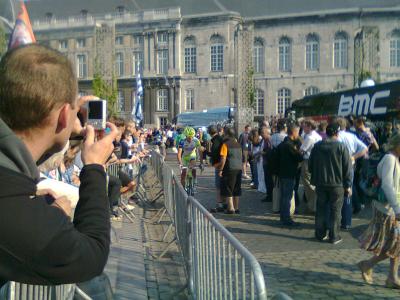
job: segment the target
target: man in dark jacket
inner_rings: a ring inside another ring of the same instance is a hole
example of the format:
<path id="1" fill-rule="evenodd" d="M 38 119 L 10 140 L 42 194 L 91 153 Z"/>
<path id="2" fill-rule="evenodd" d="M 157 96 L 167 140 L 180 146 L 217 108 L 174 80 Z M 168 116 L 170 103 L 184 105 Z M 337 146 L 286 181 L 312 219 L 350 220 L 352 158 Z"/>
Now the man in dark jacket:
<path id="1" fill-rule="evenodd" d="M 221 162 L 219 166 L 219 175 L 221 178 L 221 196 L 226 198 L 227 206 L 226 214 L 239 214 L 239 198 L 241 195 L 242 161 L 242 148 L 235 138 L 235 132 L 233 128 L 229 127 L 225 127 L 224 132 L 224 140 L 220 149 Z"/>
<path id="2" fill-rule="evenodd" d="M 60 203 L 65 204 L 66 198 L 51 199 L 51 194 L 46 196 L 38 196 L 37 186 L 39 174 L 35 164 L 52 153 L 63 150 L 75 127 L 79 129 L 77 115 L 80 104 L 77 100 L 78 85 L 72 65 L 66 57 L 58 52 L 36 44 L 16 48 L 5 54 L 0 62 L 0 235 L 0 286 L 9 281 L 40 285 L 72 283 L 87 281 L 102 273 L 108 257 L 110 241 L 109 207 L 106 191 L 106 176 L 103 165 L 112 152 L 112 142 L 117 134 L 117 127 L 108 123 L 111 132 L 96 143 L 94 127 L 86 127 L 86 137 L 82 151 L 83 168 L 80 174 L 81 183 L 79 193 L 80 198 L 76 208 L 73 223 L 65 213 Z"/>
<path id="3" fill-rule="evenodd" d="M 223 137 L 218 134 L 218 128 L 214 125 L 210 125 L 208 128 L 208 132 L 212 138 L 211 139 L 211 146 L 210 153 L 207 154 L 210 156 L 210 161 L 211 165 L 215 168 L 215 186 L 217 194 L 217 206 L 209 211 L 213 213 L 219 212 L 223 212 L 225 208 L 224 207 L 224 200 L 221 196 L 220 192 L 221 184 L 221 178 L 219 175 L 219 167 L 221 159 L 220 155 L 220 151 L 223 141 Z"/>
<path id="4" fill-rule="evenodd" d="M 351 195 L 351 188 L 352 180 L 351 175 L 352 165 L 350 155 L 345 145 L 338 141 L 338 135 L 340 128 L 336 122 L 328 125 L 326 132 L 328 137 L 326 140 L 317 143 L 312 150 L 309 161 L 309 168 L 311 175 L 311 184 L 316 186 L 317 198 L 315 225 L 315 235 L 318 240 L 323 240 L 327 239 L 327 230 L 329 230 L 329 241 L 334 244 L 340 243 L 343 239 L 338 235 L 341 216 L 341 211 L 343 203 L 344 195 Z"/>
<path id="5" fill-rule="evenodd" d="M 299 126 L 292 122 L 287 129 L 287 136 L 283 142 L 278 147 L 279 172 L 278 172 L 281 196 L 280 203 L 280 219 L 283 225 L 288 226 L 298 226 L 298 224 L 291 219 L 290 212 L 290 206 L 296 183 L 296 177 L 298 173 L 299 165 L 303 158 L 300 150 L 300 146 L 298 142 L 299 134 Z"/>

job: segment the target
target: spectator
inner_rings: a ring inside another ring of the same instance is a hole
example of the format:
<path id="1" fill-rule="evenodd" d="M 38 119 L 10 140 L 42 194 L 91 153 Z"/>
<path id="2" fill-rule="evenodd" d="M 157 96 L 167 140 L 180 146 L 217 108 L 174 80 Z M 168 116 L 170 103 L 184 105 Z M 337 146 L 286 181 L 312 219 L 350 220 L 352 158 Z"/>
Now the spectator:
<path id="1" fill-rule="evenodd" d="M 301 180 L 304 187 L 304 190 L 307 202 L 307 207 L 309 212 L 315 212 L 316 204 L 316 197 L 315 186 L 311 185 L 310 181 L 311 179 L 311 175 L 308 169 L 308 162 L 311 152 L 313 148 L 316 143 L 322 140 L 321 136 L 316 132 L 316 126 L 313 120 L 305 120 L 303 128 L 305 134 L 304 141 L 300 149 L 303 154 L 303 160 L 301 168 Z"/>
<path id="2" fill-rule="evenodd" d="M 379 136 L 379 145 L 384 146 L 390 139 L 393 135 L 394 134 L 393 130 L 393 126 L 391 122 L 386 122 L 384 127 L 383 130 Z"/>
<path id="3" fill-rule="evenodd" d="M 268 164 L 269 158 L 272 153 L 271 154 L 272 148 L 270 130 L 270 129 L 266 127 L 262 127 L 261 130 L 261 136 L 263 140 L 261 145 L 262 151 L 263 170 L 264 172 L 264 179 L 266 187 L 267 196 L 261 201 L 266 202 L 272 202 L 274 184 L 272 174 L 270 174 Z"/>
<path id="4" fill-rule="evenodd" d="M 292 122 L 287 129 L 287 136 L 283 142 L 278 147 L 279 173 L 279 180 L 281 196 L 280 203 L 280 219 L 282 224 L 286 226 L 298 226 L 299 224 L 293 221 L 290 215 L 290 207 L 295 187 L 299 163 L 303 160 L 297 141 L 299 137 L 299 126 Z"/>
<path id="5" fill-rule="evenodd" d="M 328 123 L 325 121 L 321 121 L 319 125 L 318 124 L 318 129 L 317 133 L 320 135 L 323 140 L 327 138 L 326 131 L 326 130 Z"/>
<path id="6" fill-rule="evenodd" d="M 351 171 L 352 169 L 350 156 L 346 147 L 342 143 L 338 142 L 339 124 L 333 123 L 327 126 L 327 139 L 315 144 L 309 159 L 309 169 L 311 173 L 311 184 L 316 185 L 317 199 L 315 225 L 315 235 L 318 240 L 322 241 L 328 238 L 330 243 L 335 244 L 341 243 L 342 239 L 339 234 L 339 228 L 343 199 L 343 195 L 350 195 L 351 191 Z M 329 237 L 326 235 L 329 229 Z"/>
<path id="7" fill-rule="evenodd" d="M 379 146 L 373 134 L 372 135 L 371 129 L 366 127 L 365 124 L 365 119 L 361 117 L 356 120 L 355 124 L 358 136 L 359 139 L 367 146 L 369 151 L 373 151 L 374 152 L 379 150 Z"/>
<path id="8" fill-rule="evenodd" d="M 249 136 L 250 142 L 249 147 L 250 145 L 249 152 L 249 160 L 251 169 L 252 177 L 252 181 L 249 185 L 254 189 L 258 189 L 259 184 L 258 171 L 258 160 L 259 156 L 254 155 L 258 153 L 259 153 L 262 139 L 259 134 L 259 131 L 256 129 L 252 129 Z"/>
<path id="9" fill-rule="evenodd" d="M 225 202 L 221 195 L 221 178 L 219 175 L 220 163 L 221 161 L 220 152 L 223 141 L 223 139 L 218 133 L 217 127 L 214 125 L 210 125 L 208 129 L 208 133 L 210 134 L 211 138 L 211 148 L 208 154 L 210 157 L 210 161 L 211 165 L 215 168 L 215 185 L 217 196 L 216 195 L 217 203 L 216 208 L 209 210 L 213 213 L 222 212 L 225 210 L 224 206 Z"/>
<path id="10" fill-rule="evenodd" d="M 399 199 L 400 187 L 400 167 L 399 163 L 400 151 L 400 135 L 396 134 L 388 141 L 387 148 L 388 152 L 383 158 L 379 164 L 377 170 L 377 174 L 381 181 L 381 187 L 384 197 L 379 201 L 374 201 L 373 210 L 373 218 L 370 223 L 369 226 L 360 238 L 361 248 L 374 253 L 374 256 L 368 260 L 360 261 L 358 265 L 361 271 L 364 281 L 369 284 L 373 284 L 372 271 L 376 264 L 390 257 L 390 270 L 386 282 L 386 287 L 391 288 L 400 289 L 400 281 L 398 277 L 399 260 L 400 252 L 400 203 Z"/>
<path id="11" fill-rule="evenodd" d="M 225 127 L 224 132 L 224 139 L 220 150 L 221 162 L 219 171 L 219 175 L 221 178 L 221 196 L 226 198 L 227 206 L 226 214 L 240 214 L 239 207 L 239 198 L 241 195 L 242 162 L 242 148 L 235 138 L 235 132 L 233 128 L 229 127 Z"/>
<path id="12" fill-rule="evenodd" d="M 79 108 L 83 101 L 77 102 L 78 85 L 73 66 L 65 56 L 56 51 L 37 44 L 33 44 L 11 50 L 3 56 L 0 65 L 0 142 L 1 188 L 2 198 L 0 210 L 1 230 L 0 253 L 1 262 L 0 275 L 0 286 L 9 280 L 14 281 L 41 285 L 71 283 L 87 281 L 102 273 L 108 257 L 110 242 L 110 226 L 106 188 L 106 175 L 102 166 L 113 151 L 112 140 L 117 136 L 117 128 L 112 124 L 108 123 L 111 132 L 96 143 L 94 127 L 86 126 L 86 138 L 82 151 L 82 159 L 85 165 L 80 174 L 80 199 L 76 208 L 73 224 L 63 210 L 48 204 L 49 197 L 36 196 L 39 174 L 36 164 L 51 154 L 63 149 L 73 131 Z"/>
<path id="13" fill-rule="evenodd" d="M 271 140 L 272 147 L 275 148 L 279 146 L 279 144 L 283 142 L 287 135 L 287 128 L 286 124 L 284 120 L 280 120 L 277 124 L 276 129 L 276 133 L 272 135 Z"/>
<path id="14" fill-rule="evenodd" d="M 348 150 L 351 157 L 352 164 L 353 166 L 351 174 L 352 182 L 353 184 L 354 176 L 354 168 L 355 162 L 358 158 L 363 157 L 367 153 L 368 149 L 361 140 L 359 140 L 355 134 L 346 131 L 348 124 L 345 118 L 339 118 L 335 121 L 340 125 L 340 130 L 338 136 L 338 140 L 344 144 Z M 349 193 L 345 196 L 342 208 L 342 212 L 341 227 L 343 230 L 347 230 L 351 229 L 353 207 L 352 206 L 352 199 L 351 194 L 353 193 Z"/>
<path id="15" fill-rule="evenodd" d="M 244 132 L 241 133 L 239 137 L 239 142 L 242 148 L 243 157 L 242 160 L 242 166 L 243 178 L 246 179 L 250 179 L 250 176 L 247 175 L 247 168 L 249 153 L 249 136 L 251 129 L 250 125 L 246 125 L 244 129 Z"/>

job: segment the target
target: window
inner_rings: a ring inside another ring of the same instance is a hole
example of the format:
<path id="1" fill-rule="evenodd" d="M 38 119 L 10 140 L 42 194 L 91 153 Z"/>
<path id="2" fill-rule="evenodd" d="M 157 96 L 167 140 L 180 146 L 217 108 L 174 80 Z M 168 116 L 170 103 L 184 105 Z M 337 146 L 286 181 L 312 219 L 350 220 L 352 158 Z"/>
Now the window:
<path id="1" fill-rule="evenodd" d="M 163 49 L 165 50 L 159 50 L 157 54 L 158 56 L 158 73 L 161 74 L 167 74 L 168 72 L 168 49 Z"/>
<path id="2" fill-rule="evenodd" d="M 167 44 L 168 42 L 168 33 L 166 32 L 161 32 L 157 33 L 157 40 L 159 44 Z"/>
<path id="3" fill-rule="evenodd" d="M 309 70 L 317 70 L 319 67 L 319 41 L 318 37 L 314 34 L 310 34 L 307 38 L 306 43 L 306 69 Z"/>
<path id="4" fill-rule="evenodd" d="M 59 43 L 59 48 L 62 50 L 64 50 L 68 48 L 68 41 L 66 40 L 61 40 Z"/>
<path id="5" fill-rule="evenodd" d="M 211 71 L 214 72 L 222 72 L 223 70 L 223 41 L 221 37 L 219 36 L 213 36 L 211 39 Z"/>
<path id="6" fill-rule="evenodd" d="M 165 127 L 167 125 L 168 121 L 166 117 L 160 117 L 159 119 L 159 123 L 160 127 Z"/>
<path id="7" fill-rule="evenodd" d="M 311 87 L 306 88 L 304 92 L 305 97 L 306 96 L 310 96 L 316 94 L 318 94 L 320 92 L 319 88 L 314 86 L 309 86 Z"/>
<path id="8" fill-rule="evenodd" d="M 139 72 L 142 73 L 143 69 L 144 59 L 143 52 L 141 51 L 135 51 L 133 54 L 133 66 L 132 64 L 133 71 L 133 75 L 136 75 L 139 67 Z"/>
<path id="9" fill-rule="evenodd" d="M 188 73 L 196 73 L 197 69 L 197 56 L 196 58 L 197 51 L 194 38 L 186 38 L 184 42 L 185 47 L 184 50 L 184 54 L 185 72 Z"/>
<path id="10" fill-rule="evenodd" d="M 77 47 L 78 48 L 82 48 L 86 47 L 86 40 L 84 39 L 77 39 L 76 43 Z"/>
<path id="11" fill-rule="evenodd" d="M 77 57 L 77 72 L 78 78 L 86 78 L 87 76 L 87 58 L 85 54 L 78 54 Z"/>
<path id="12" fill-rule="evenodd" d="M 390 41 L 390 67 L 400 67 L 400 31 L 394 31 L 392 35 Z"/>
<path id="13" fill-rule="evenodd" d="M 142 47 L 144 43 L 144 41 L 143 36 L 139 35 L 136 35 L 133 37 L 134 41 L 134 46 L 137 47 Z"/>
<path id="14" fill-rule="evenodd" d="M 117 98 L 118 110 L 121 111 L 125 111 L 125 99 L 124 94 L 122 90 L 118 90 L 118 100 Z"/>
<path id="15" fill-rule="evenodd" d="M 123 16 L 125 13 L 125 7 L 123 6 L 117 6 L 116 9 L 116 15 L 119 16 Z"/>
<path id="16" fill-rule="evenodd" d="M 254 43 L 253 50 L 253 64 L 254 72 L 257 73 L 264 73 L 264 46 L 262 41 L 258 39 L 256 39 Z"/>
<path id="17" fill-rule="evenodd" d="M 280 114 L 284 115 L 286 110 L 286 109 L 290 107 L 291 97 L 291 92 L 290 90 L 286 88 L 283 88 L 278 91 L 277 109 L 277 113 Z"/>
<path id="18" fill-rule="evenodd" d="M 86 18 L 88 14 L 88 10 L 84 9 L 82 10 L 81 11 L 81 16 L 82 18 Z"/>
<path id="19" fill-rule="evenodd" d="M 119 77 L 124 75 L 124 56 L 122 52 L 117 52 L 116 55 L 116 76 L 120 76 Z"/>
<path id="20" fill-rule="evenodd" d="M 256 89 L 255 94 L 255 115 L 264 115 L 264 92 L 260 89 Z"/>
<path id="21" fill-rule="evenodd" d="M 123 45 L 123 36 L 117 36 L 115 39 L 115 45 Z"/>
<path id="22" fill-rule="evenodd" d="M 285 37 L 284 37 L 280 39 L 279 44 L 279 70 L 282 72 L 287 72 L 291 71 L 291 43 L 289 39 Z"/>
<path id="23" fill-rule="evenodd" d="M 51 12 L 47 12 L 45 15 L 46 20 L 49 24 L 51 22 L 53 18 L 53 14 Z"/>
<path id="24" fill-rule="evenodd" d="M 194 109 L 194 91 L 193 89 L 189 89 L 185 91 L 185 106 L 187 111 L 195 110 Z"/>
<path id="25" fill-rule="evenodd" d="M 78 94 L 79 97 L 87 96 L 89 94 L 85 91 L 79 91 Z"/>
<path id="26" fill-rule="evenodd" d="M 166 89 L 161 89 L 159 90 L 158 91 L 158 102 L 157 100 L 158 107 L 158 111 L 168 111 L 168 90 Z"/>
<path id="27" fill-rule="evenodd" d="M 347 43 L 348 43 L 347 39 L 347 35 L 343 32 L 340 32 L 335 35 L 334 42 L 334 68 L 347 68 L 348 62 L 348 47 Z"/>

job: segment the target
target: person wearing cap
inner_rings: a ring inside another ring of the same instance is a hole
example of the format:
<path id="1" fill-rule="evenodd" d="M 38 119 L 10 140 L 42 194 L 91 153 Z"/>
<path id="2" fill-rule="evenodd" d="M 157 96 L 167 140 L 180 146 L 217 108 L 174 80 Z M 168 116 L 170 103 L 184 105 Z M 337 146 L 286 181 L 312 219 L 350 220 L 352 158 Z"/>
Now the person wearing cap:
<path id="1" fill-rule="evenodd" d="M 339 230 L 343 200 L 345 195 L 351 196 L 351 190 L 352 180 L 351 175 L 352 165 L 350 155 L 345 145 L 338 140 L 338 136 L 340 128 L 338 123 L 335 122 L 327 126 L 327 139 L 319 142 L 314 145 L 309 158 L 309 170 L 311 174 L 311 184 L 316 187 L 317 199 L 315 222 L 315 236 L 318 240 L 323 241 L 328 239 L 331 244 L 339 244 L 342 240 L 339 234 Z M 329 230 L 329 235 L 326 234 Z"/>
<path id="2" fill-rule="evenodd" d="M 362 277 L 367 284 L 373 284 L 372 272 L 375 265 L 384 260 L 390 258 L 390 270 L 386 282 L 386 287 L 396 289 L 400 289 L 400 280 L 398 276 L 400 249 L 400 165 L 399 161 L 400 153 L 400 135 L 396 134 L 390 138 L 385 148 L 387 152 L 378 165 L 377 170 L 377 174 L 380 180 L 380 187 L 383 192 L 384 197 L 381 201 L 373 200 L 373 208 L 372 219 L 368 227 L 360 238 L 361 248 L 373 253 L 375 255 L 367 260 L 360 261 L 358 264 Z"/>

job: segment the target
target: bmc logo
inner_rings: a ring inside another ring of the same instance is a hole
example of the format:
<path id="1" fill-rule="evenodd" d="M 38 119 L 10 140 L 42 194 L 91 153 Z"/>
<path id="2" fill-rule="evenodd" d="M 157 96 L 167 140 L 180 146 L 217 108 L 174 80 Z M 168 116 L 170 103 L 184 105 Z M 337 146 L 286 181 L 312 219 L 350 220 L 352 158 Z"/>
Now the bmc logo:
<path id="1" fill-rule="evenodd" d="M 369 94 L 357 94 L 353 97 L 354 96 L 349 96 L 341 95 L 338 113 L 339 116 L 347 116 L 352 114 L 358 116 L 371 114 L 374 115 L 385 114 L 387 111 L 387 107 L 383 106 L 376 107 L 376 101 L 379 99 L 386 98 L 390 96 L 390 90 L 383 90 L 385 91 L 380 91 L 373 94 L 371 98 Z"/>

